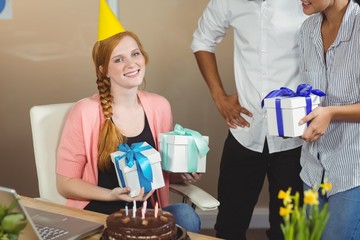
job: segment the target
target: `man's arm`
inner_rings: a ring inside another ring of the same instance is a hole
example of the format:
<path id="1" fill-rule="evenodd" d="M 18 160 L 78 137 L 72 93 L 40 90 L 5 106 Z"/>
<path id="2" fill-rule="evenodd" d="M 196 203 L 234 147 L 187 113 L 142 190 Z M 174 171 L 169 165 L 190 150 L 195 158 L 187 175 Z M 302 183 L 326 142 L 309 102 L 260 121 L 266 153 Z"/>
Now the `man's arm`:
<path id="1" fill-rule="evenodd" d="M 248 110 L 242 107 L 239 102 L 237 94 L 228 95 L 225 90 L 222 83 L 218 70 L 217 66 L 216 57 L 214 53 L 206 51 L 198 51 L 194 53 L 201 73 L 206 82 L 208 86 L 213 99 L 219 111 L 223 117 L 226 123 L 230 128 L 243 127 L 250 127 L 249 123 L 243 118 L 241 117 L 240 113 L 246 114 L 251 117 L 252 115 Z"/>

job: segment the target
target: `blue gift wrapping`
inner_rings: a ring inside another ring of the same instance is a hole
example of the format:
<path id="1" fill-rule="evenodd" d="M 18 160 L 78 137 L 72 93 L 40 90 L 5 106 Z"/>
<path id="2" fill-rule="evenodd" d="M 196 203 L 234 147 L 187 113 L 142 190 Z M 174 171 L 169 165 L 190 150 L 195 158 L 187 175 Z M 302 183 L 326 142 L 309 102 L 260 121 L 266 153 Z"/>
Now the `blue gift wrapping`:
<path id="1" fill-rule="evenodd" d="M 120 167 L 119 161 L 125 157 L 126 166 L 132 168 L 134 164 L 136 164 L 138 176 L 139 177 L 140 187 L 144 187 L 145 193 L 151 191 L 152 189 L 151 183 L 153 182 L 153 178 L 151 166 L 149 159 L 140 152 L 153 148 L 148 144 L 144 145 L 144 141 L 139 143 L 133 143 L 130 147 L 126 144 L 121 144 L 117 147 L 119 151 L 124 152 L 122 155 L 115 157 L 114 162 L 120 180 L 122 185 L 122 187 L 126 187 L 124 177 Z"/>
<path id="2" fill-rule="evenodd" d="M 295 92 L 288 88 L 284 87 L 282 87 L 278 90 L 274 90 L 269 93 L 265 97 L 262 101 L 262 109 L 264 106 L 264 100 L 268 98 L 281 97 L 296 97 L 298 96 L 305 97 L 306 103 L 306 114 L 309 114 L 312 110 L 312 100 L 309 94 L 313 94 L 321 97 L 326 95 L 325 93 L 318 89 L 312 89 L 312 86 L 309 84 L 301 84 L 297 86 L 297 91 Z M 284 131 L 282 114 L 281 107 L 281 99 L 277 98 L 275 100 L 276 117 L 279 136 L 284 137 Z M 309 122 L 307 122 L 308 126 Z"/>

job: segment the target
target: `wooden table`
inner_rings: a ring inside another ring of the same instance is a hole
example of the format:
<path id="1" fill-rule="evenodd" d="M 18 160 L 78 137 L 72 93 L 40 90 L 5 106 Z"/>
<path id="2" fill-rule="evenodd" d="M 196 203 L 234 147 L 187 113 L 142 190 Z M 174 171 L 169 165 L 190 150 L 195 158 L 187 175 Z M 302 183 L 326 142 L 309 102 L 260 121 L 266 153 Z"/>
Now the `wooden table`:
<path id="1" fill-rule="evenodd" d="M 90 211 L 74 208 L 69 207 L 50 202 L 44 201 L 37 199 L 21 196 L 21 201 L 24 206 L 43 210 L 61 214 L 75 217 L 103 224 L 105 225 L 107 215 Z M 216 238 L 204 235 L 188 232 L 189 237 L 193 240 L 214 240 L 218 238 Z M 102 233 L 99 233 L 85 239 L 99 240 Z"/>

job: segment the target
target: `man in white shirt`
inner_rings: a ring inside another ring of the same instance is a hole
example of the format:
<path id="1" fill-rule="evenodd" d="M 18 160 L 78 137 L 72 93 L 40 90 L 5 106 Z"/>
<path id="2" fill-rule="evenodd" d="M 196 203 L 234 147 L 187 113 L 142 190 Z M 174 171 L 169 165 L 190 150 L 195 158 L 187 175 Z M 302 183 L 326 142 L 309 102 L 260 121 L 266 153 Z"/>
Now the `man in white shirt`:
<path id="1" fill-rule="evenodd" d="M 298 71 L 298 53 L 297 38 L 299 29 L 306 16 L 302 13 L 301 0 L 210 0 L 199 21 L 198 26 L 193 36 L 192 48 L 202 74 L 209 88 L 218 109 L 230 129 L 228 136 L 225 142 L 221 162 L 218 186 L 218 197 L 221 202 L 215 228 L 218 237 L 237 240 L 246 239 L 246 233 L 265 178 L 268 177 L 270 198 L 269 211 L 270 229 L 266 232 L 269 239 L 279 240 L 283 238 L 280 228 L 282 219 L 279 215 L 279 209 L 282 203 L 277 197 L 279 190 L 287 190 L 289 186 L 295 191 L 302 193 L 302 182 L 299 177 L 300 167 L 299 162 L 302 140 L 298 138 L 286 138 L 267 136 L 267 124 L 265 111 L 261 106 L 262 99 L 271 91 L 284 86 L 294 90 L 300 83 Z M 234 68 L 237 93 L 230 95 L 225 92 L 217 67 L 215 52 L 216 47 L 224 37 L 226 32 L 231 26 L 234 31 Z"/>

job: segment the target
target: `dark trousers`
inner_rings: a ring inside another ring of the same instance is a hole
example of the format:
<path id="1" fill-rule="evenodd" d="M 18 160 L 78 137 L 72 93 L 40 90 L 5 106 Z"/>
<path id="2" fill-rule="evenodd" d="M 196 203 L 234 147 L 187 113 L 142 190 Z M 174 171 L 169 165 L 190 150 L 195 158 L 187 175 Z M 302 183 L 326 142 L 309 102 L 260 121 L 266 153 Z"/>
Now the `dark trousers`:
<path id="1" fill-rule="evenodd" d="M 280 227 L 283 218 L 279 215 L 279 210 L 282 205 L 282 201 L 277 198 L 279 190 L 287 190 L 289 186 L 295 191 L 303 192 L 303 184 L 299 176 L 301 167 L 299 163 L 301 148 L 270 154 L 266 143 L 262 153 L 252 151 L 242 146 L 232 135 L 230 131 L 224 145 L 220 168 L 220 174 L 218 184 L 218 198 L 220 202 L 219 210 L 215 226 L 217 237 L 225 239 L 246 240 L 246 231 L 249 226 L 253 212 L 263 185 L 266 175 L 269 183 L 269 194 L 270 198 L 269 207 L 269 216 L 270 228 L 267 232 L 268 238 L 272 240 L 279 240 L 283 239 L 282 233 Z"/>

